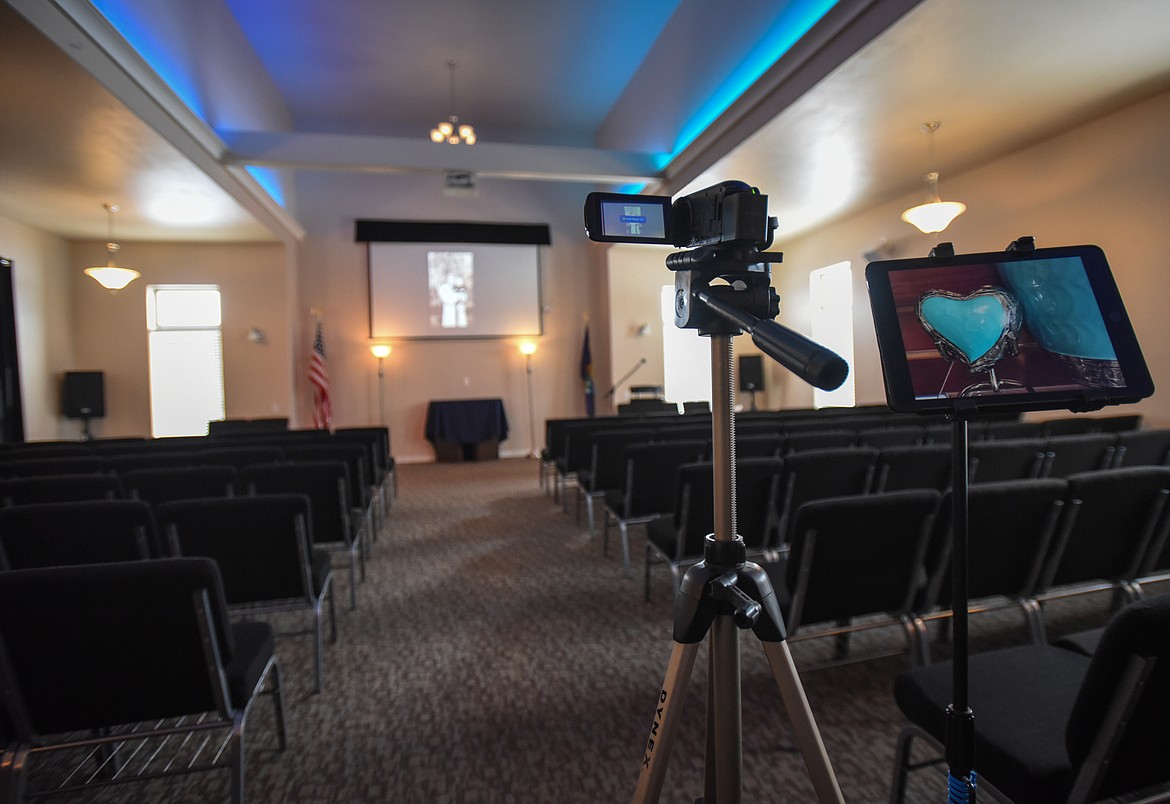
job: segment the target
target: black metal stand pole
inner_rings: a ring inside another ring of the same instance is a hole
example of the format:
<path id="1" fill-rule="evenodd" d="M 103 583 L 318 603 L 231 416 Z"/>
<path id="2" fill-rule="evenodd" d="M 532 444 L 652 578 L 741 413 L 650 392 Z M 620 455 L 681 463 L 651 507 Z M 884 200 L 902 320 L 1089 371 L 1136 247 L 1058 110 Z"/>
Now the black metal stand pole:
<path id="1" fill-rule="evenodd" d="M 968 548 L 969 429 L 967 417 L 956 411 L 952 425 L 952 576 L 953 650 L 952 703 L 947 709 L 947 731 L 946 758 L 948 765 L 948 801 L 954 804 L 976 801 L 976 781 L 974 769 L 974 717 L 968 701 Z"/>

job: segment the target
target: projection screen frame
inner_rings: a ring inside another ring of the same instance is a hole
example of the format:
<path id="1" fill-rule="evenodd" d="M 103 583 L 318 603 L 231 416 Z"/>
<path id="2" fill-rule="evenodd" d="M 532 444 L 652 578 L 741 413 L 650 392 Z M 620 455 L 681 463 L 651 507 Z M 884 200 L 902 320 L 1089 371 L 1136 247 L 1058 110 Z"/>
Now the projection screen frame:
<path id="1" fill-rule="evenodd" d="M 543 266 L 540 246 L 551 244 L 550 227 L 546 224 L 511 224 L 466 222 L 379 220 L 356 220 L 355 225 L 355 241 L 367 243 L 367 278 L 368 328 L 371 339 L 383 338 L 397 340 L 497 340 L 520 337 L 536 337 L 544 334 Z M 530 318 L 536 324 L 533 331 L 499 331 L 499 325 L 491 325 L 490 330 L 460 333 L 459 329 L 477 329 L 472 326 L 439 327 L 433 326 L 423 328 L 416 323 L 415 328 L 407 331 L 388 332 L 376 330 L 378 302 L 373 254 L 373 245 L 382 243 L 393 244 L 435 246 L 437 251 L 457 251 L 461 248 L 484 246 L 490 250 L 492 246 L 533 246 L 533 261 L 536 314 Z"/>

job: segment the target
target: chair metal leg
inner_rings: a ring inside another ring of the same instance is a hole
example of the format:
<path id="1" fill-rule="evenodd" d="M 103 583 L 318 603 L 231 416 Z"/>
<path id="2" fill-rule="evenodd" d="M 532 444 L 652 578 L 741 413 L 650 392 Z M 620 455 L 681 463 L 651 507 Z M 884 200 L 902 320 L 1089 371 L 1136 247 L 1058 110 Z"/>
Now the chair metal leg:
<path id="1" fill-rule="evenodd" d="M 244 721 L 242 713 L 238 713 L 236 717 L 231 738 L 231 798 L 232 804 L 244 804 L 244 742 L 243 727 Z"/>
<path id="2" fill-rule="evenodd" d="M 897 739 L 892 780 L 889 800 L 890 804 L 902 804 L 905 794 L 905 789 L 908 777 L 910 752 L 914 734 L 913 728 L 904 728 Z"/>
<path id="3" fill-rule="evenodd" d="M 18 746 L 14 745 L 7 748 L 0 757 L 0 802 L 7 804 L 20 804 L 24 801 L 25 791 L 25 773 L 30 749 L 26 746 Z"/>

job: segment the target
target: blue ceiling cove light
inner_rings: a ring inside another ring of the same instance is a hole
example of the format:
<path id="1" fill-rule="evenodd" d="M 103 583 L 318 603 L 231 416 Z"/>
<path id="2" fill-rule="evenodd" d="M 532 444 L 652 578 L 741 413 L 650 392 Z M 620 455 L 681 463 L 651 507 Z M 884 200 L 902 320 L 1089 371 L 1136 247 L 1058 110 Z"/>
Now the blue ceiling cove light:
<path id="1" fill-rule="evenodd" d="M 676 139 L 673 152 L 660 156 L 658 168 L 663 169 L 671 162 L 738 99 L 802 37 L 837 4 L 837 0 L 796 0 L 787 4 L 780 15 L 764 33 L 756 45 L 747 52 L 744 58 L 718 89 L 685 124 Z"/>
<path id="2" fill-rule="evenodd" d="M 146 26 L 139 21 L 139 10 L 135 3 L 124 0 L 91 0 L 92 4 L 147 63 L 185 105 L 204 122 L 208 123 L 204 107 L 191 75 L 190 66 L 183 63 L 178 52 L 169 52 L 165 44 Z"/>
<path id="3" fill-rule="evenodd" d="M 285 207 L 285 200 L 279 173 L 275 169 L 255 166 L 245 166 L 247 171 L 278 204 Z"/>

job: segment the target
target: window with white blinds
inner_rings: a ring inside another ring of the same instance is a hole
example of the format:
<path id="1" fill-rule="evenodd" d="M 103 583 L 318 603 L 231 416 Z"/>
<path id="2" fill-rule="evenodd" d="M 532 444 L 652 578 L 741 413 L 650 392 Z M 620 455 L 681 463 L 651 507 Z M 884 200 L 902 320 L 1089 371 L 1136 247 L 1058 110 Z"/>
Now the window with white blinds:
<path id="1" fill-rule="evenodd" d="M 215 285 L 152 285 L 147 287 L 147 310 L 152 430 L 153 437 L 207 435 L 209 421 L 223 419 L 225 415 L 222 348 L 220 290 Z"/>

